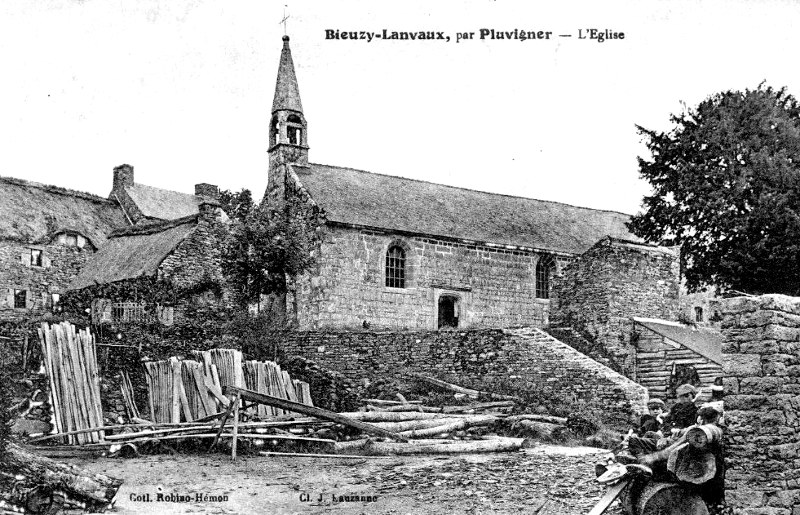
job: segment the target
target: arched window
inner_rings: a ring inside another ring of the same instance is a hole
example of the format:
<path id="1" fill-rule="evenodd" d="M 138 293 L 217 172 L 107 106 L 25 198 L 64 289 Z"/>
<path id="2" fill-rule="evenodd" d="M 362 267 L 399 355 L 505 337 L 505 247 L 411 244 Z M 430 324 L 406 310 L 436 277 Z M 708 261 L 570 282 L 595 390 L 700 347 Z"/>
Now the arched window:
<path id="1" fill-rule="evenodd" d="M 287 119 L 287 136 L 289 144 L 298 145 L 303 145 L 302 130 L 303 126 L 302 121 L 300 117 L 296 115 L 289 115 Z"/>
<path id="2" fill-rule="evenodd" d="M 555 267 L 555 261 L 551 255 L 543 255 L 538 261 L 536 267 L 535 276 L 535 292 L 536 298 L 545 299 L 549 299 L 550 297 L 551 282 Z"/>
<path id="3" fill-rule="evenodd" d="M 385 282 L 386 287 L 401 288 L 405 288 L 406 269 L 405 268 L 405 251 L 400 245 L 393 245 L 388 248 L 386 255 Z"/>

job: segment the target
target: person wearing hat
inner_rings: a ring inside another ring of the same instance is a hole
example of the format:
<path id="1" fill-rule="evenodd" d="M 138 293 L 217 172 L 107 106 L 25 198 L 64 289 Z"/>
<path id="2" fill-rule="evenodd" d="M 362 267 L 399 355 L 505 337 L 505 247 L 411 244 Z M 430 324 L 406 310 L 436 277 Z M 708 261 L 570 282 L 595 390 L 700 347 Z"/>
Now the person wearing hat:
<path id="1" fill-rule="evenodd" d="M 673 432 L 678 432 L 695 424 L 698 410 L 694 402 L 697 391 L 693 385 L 689 384 L 683 384 L 676 389 L 677 400 L 670 410 L 665 422 L 664 427 L 665 433 Z"/>

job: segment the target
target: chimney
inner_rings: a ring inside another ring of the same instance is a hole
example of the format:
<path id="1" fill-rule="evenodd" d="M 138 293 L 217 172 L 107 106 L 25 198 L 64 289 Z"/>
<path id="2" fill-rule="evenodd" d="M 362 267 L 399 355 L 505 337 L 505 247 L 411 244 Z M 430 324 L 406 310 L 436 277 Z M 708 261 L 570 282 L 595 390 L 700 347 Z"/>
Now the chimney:
<path id="1" fill-rule="evenodd" d="M 214 200 L 219 200 L 219 190 L 218 186 L 206 183 L 195 184 L 195 195 L 203 197 L 207 199 Z"/>
<path id="2" fill-rule="evenodd" d="M 199 215 L 199 220 L 214 224 L 221 220 L 223 211 L 218 203 L 214 201 L 202 201 L 198 207 Z"/>
<path id="3" fill-rule="evenodd" d="M 115 167 L 113 173 L 113 191 L 117 191 L 125 187 L 134 185 L 134 167 L 128 164 L 122 164 L 122 165 Z"/>

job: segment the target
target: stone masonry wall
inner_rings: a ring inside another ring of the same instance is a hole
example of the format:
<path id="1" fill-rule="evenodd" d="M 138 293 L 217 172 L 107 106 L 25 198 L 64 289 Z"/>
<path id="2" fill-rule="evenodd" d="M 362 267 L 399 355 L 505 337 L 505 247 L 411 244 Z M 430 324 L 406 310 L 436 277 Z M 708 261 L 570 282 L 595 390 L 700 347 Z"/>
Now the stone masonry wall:
<path id="1" fill-rule="evenodd" d="M 725 366 L 725 417 L 728 428 L 726 446 L 726 499 L 738 515 L 796 515 L 800 513 L 800 382 L 800 299 L 781 295 L 765 295 L 758 297 L 740 297 L 722 301 L 720 307 L 722 313 L 723 351 Z"/>
<path id="2" fill-rule="evenodd" d="M 478 389 L 524 395 L 550 395 L 574 403 L 580 401 L 601 411 L 608 421 L 628 423 L 631 413 L 646 412 L 647 393 L 645 388 L 587 357 L 535 327 L 511 330 L 497 330 L 394 332 L 289 332 L 282 336 L 282 349 L 287 356 L 299 355 L 342 373 L 352 380 L 393 378 L 409 380 L 408 372 L 417 372 Z"/>
<path id="3" fill-rule="evenodd" d="M 5 240 L 0 242 L 0 321 L 17 321 L 40 314 L 52 308 L 52 293 L 62 294 L 69 283 L 92 254 L 92 250 L 57 244 L 37 245 Z M 26 291 L 27 306 L 23 309 L 14 307 L 14 289 Z M 30 249 L 38 249 L 42 251 L 42 266 L 31 266 L 30 261 Z"/>
<path id="4" fill-rule="evenodd" d="M 631 317 L 639 317 L 675 320 L 678 313 L 679 275 L 679 262 L 677 254 L 668 249 L 608 238 L 601 240 L 567 267 L 555 281 L 549 323 L 554 327 L 571 327 L 589 339 L 602 344 L 625 373 L 630 376 L 633 372 L 635 359 L 635 349 L 630 340 L 632 329 Z"/>
<path id="5" fill-rule="evenodd" d="M 197 225 L 189 236 L 178 244 L 174 250 L 164 259 L 159 267 L 159 277 L 169 278 L 177 287 L 190 287 L 202 281 L 211 281 L 222 282 L 223 277 L 221 264 L 224 232 L 225 228 L 220 220 L 221 210 L 215 204 L 201 204 Z"/>
<path id="6" fill-rule="evenodd" d="M 535 297 L 535 269 L 539 255 L 532 252 L 466 244 L 435 239 L 355 229 L 328 224 L 324 229 L 316 267 L 306 280 L 298 281 L 295 299 L 300 329 L 339 328 L 360 328 L 365 324 L 372 328 L 407 329 L 436 329 L 438 320 L 437 310 L 439 295 L 446 294 L 458 297 L 459 328 L 478 328 L 524 326 L 542 326 L 547 324 L 549 301 Z M 406 251 L 406 288 L 385 287 L 385 258 L 387 250 L 391 244 L 400 244 Z"/>

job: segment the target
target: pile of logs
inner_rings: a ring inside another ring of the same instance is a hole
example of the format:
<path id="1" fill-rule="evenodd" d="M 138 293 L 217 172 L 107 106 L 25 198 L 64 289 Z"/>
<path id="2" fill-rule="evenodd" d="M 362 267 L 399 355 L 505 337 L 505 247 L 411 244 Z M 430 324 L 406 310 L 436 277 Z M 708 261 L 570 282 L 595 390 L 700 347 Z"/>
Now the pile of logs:
<path id="1" fill-rule="evenodd" d="M 708 515 L 709 511 L 703 497 L 716 498 L 712 490 L 724 488 L 722 471 L 717 469 L 717 463 L 722 464 L 721 453 L 722 429 L 714 424 L 703 424 L 689 427 L 682 437 L 667 447 L 653 453 L 638 457 L 638 464 L 628 466 L 628 473 L 620 477 L 619 482 L 612 485 L 589 515 L 602 515 L 618 495 L 622 495 L 621 504 L 626 515 L 656 515 L 661 514 Z M 642 470 L 642 465 L 646 465 L 647 474 L 635 473 Z"/>
<path id="2" fill-rule="evenodd" d="M 376 454 L 408 454 L 427 453 L 492 452 L 516 450 L 521 449 L 524 439 L 476 435 L 471 438 L 425 440 L 425 438 L 442 437 L 459 433 L 466 436 L 469 431 L 490 426 L 498 422 L 505 415 L 499 412 L 479 414 L 475 412 L 493 408 L 510 407 L 513 402 L 493 403 L 443 408 L 431 407 L 408 403 L 383 405 L 380 409 L 370 405 L 371 411 L 338 413 L 235 387 L 225 387 L 224 392 L 235 399 L 223 418 L 223 423 L 232 414 L 234 422 L 232 434 L 232 457 L 236 458 L 238 407 L 240 401 L 269 406 L 307 415 L 353 429 L 365 435 L 349 441 L 332 441 L 331 452 L 339 453 L 360 450 Z M 377 442 L 374 438 L 390 439 L 394 442 Z"/>

